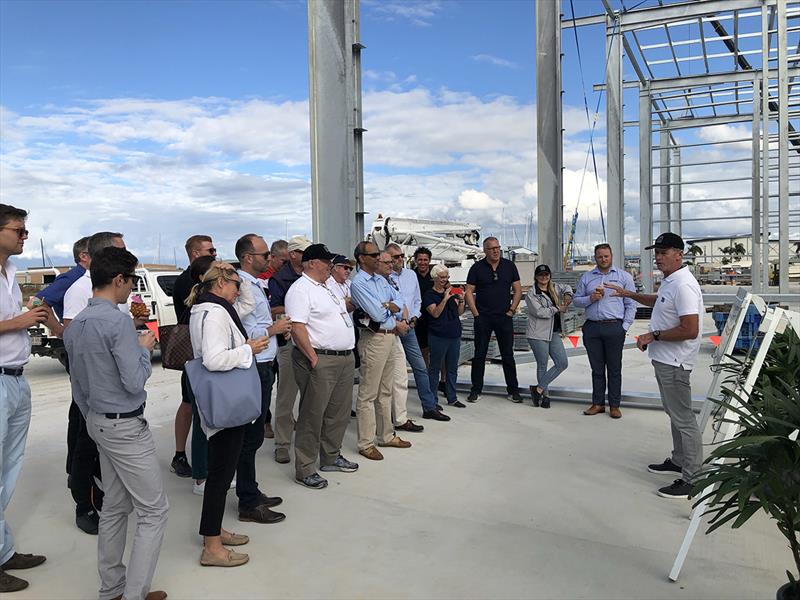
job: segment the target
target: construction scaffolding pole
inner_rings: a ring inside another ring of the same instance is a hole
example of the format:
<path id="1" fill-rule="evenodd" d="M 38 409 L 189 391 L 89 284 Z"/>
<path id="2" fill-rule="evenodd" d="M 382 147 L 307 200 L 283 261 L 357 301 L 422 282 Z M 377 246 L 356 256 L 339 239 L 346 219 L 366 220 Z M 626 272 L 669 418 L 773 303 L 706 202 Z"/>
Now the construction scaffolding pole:
<path id="1" fill-rule="evenodd" d="M 670 132 L 662 128 L 659 133 L 659 153 L 660 189 L 659 196 L 661 205 L 660 208 L 660 216 L 661 224 L 659 228 L 659 232 L 669 231 L 672 223 L 671 180 L 670 156 L 672 152 L 670 136 Z"/>
<path id="2" fill-rule="evenodd" d="M 649 90 L 645 87 L 640 91 L 639 102 L 639 174 L 640 208 L 640 261 L 641 283 L 646 294 L 653 290 L 653 251 L 644 249 L 653 239 L 652 190 L 652 170 L 651 166 L 652 154 L 652 128 L 651 99 Z M 662 172 L 667 170 L 662 168 Z"/>
<path id="3" fill-rule="evenodd" d="M 779 0 L 776 7 L 777 27 L 778 107 L 778 182 L 779 222 L 778 228 L 779 248 L 779 293 L 789 293 L 789 251 L 790 247 L 789 230 L 789 170 L 788 166 L 789 138 L 788 93 L 788 75 L 787 4 L 786 0 Z"/>
<path id="4" fill-rule="evenodd" d="M 680 147 L 676 146 L 673 151 L 673 158 L 674 168 L 671 179 L 673 189 L 671 195 L 673 205 L 672 212 L 672 221 L 670 231 L 678 235 L 682 235 L 682 178 L 681 151 Z"/>
<path id="5" fill-rule="evenodd" d="M 312 225 L 314 241 L 326 243 L 332 250 L 349 255 L 364 234 L 363 163 L 361 113 L 361 94 L 360 33 L 359 0 L 308 0 L 311 176 L 312 192 Z"/>
<path id="6" fill-rule="evenodd" d="M 762 218 L 761 222 L 763 246 L 764 250 L 762 254 L 762 275 L 766 284 L 764 291 L 768 291 L 770 280 L 770 270 L 769 215 L 771 203 L 769 177 L 770 179 L 770 159 L 769 136 L 770 132 L 769 119 L 770 112 L 769 101 L 769 81 L 770 71 L 768 67 L 769 61 L 769 40 L 768 7 L 764 4 L 761 8 L 762 65 L 761 74 L 761 91 L 760 95 L 762 124 L 760 140 L 761 152 L 761 175 L 762 185 L 761 204 Z"/>
<path id="7" fill-rule="evenodd" d="M 553 266 L 562 264 L 563 258 L 562 127 L 561 84 L 561 25 L 560 2 L 535 2 L 536 30 L 537 163 L 537 229 L 539 262 Z"/>
<path id="8" fill-rule="evenodd" d="M 624 266 L 624 144 L 621 64 L 622 54 L 621 36 L 616 18 L 607 17 L 606 22 L 606 123 L 607 145 L 607 220 L 608 242 L 619 267 Z M 541 4 L 549 4 L 549 2 L 537 2 L 537 7 Z"/>
<path id="9" fill-rule="evenodd" d="M 752 143 L 752 166 L 751 171 L 752 181 L 751 190 L 752 194 L 751 253 L 751 285 L 754 293 L 760 293 L 765 290 L 761 260 L 761 204 L 760 159 L 760 83 L 757 76 L 753 83 Z"/>

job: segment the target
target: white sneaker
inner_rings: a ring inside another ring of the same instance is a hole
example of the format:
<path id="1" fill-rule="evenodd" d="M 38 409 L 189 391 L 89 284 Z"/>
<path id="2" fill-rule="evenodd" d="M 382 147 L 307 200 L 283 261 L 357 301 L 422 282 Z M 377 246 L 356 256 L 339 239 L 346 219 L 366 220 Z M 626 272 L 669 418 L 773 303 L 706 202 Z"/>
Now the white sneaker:
<path id="1" fill-rule="evenodd" d="M 202 496 L 204 495 L 205 487 L 205 479 L 203 482 L 199 484 L 195 482 L 193 486 L 192 492 L 197 495 Z M 237 480 L 233 479 L 229 489 L 235 489 L 236 485 L 236 481 Z"/>

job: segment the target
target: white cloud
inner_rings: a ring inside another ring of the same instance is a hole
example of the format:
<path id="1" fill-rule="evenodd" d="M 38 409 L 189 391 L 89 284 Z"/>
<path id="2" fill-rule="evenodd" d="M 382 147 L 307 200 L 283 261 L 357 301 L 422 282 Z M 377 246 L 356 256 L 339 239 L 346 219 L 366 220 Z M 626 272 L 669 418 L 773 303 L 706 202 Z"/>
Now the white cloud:
<path id="1" fill-rule="evenodd" d="M 416 26 L 423 27 L 431 26 L 433 21 L 442 10 L 442 3 L 438 0 L 403 0 L 399 1 L 387 0 L 364 0 L 363 4 L 365 8 L 372 11 L 377 15 L 387 20 L 405 20 Z"/>
<path id="2" fill-rule="evenodd" d="M 486 193 L 471 189 L 466 189 L 458 195 L 458 200 L 461 207 L 468 210 L 486 210 L 499 209 L 504 207 L 503 202 L 493 198 Z"/>
<path id="3" fill-rule="evenodd" d="M 492 65 L 506 68 L 517 69 L 521 66 L 518 63 L 505 59 L 488 54 L 478 54 L 471 56 L 471 59 L 477 62 L 487 63 Z"/>

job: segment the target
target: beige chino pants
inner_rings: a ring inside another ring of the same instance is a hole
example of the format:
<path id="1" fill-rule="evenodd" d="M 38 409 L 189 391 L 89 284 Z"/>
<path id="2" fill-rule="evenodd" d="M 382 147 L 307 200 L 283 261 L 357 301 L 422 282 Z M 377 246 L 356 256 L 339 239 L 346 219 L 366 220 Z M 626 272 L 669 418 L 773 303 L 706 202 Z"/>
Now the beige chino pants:
<path id="1" fill-rule="evenodd" d="M 405 424 L 408 419 L 407 410 L 408 384 L 408 374 L 406 366 L 406 360 L 404 348 L 399 336 L 395 336 L 395 344 L 392 353 L 394 357 L 395 365 L 392 389 L 392 409 L 395 426 Z"/>
<path id="2" fill-rule="evenodd" d="M 376 435 L 379 443 L 388 443 L 394 436 L 391 418 L 392 406 L 392 388 L 395 377 L 395 349 L 396 338 L 394 334 L 375 333 L 366 329 L 362 329 L 359 341 L 359 351 L 361 359 L 359 388 L 357 403 L 358 446 L 360 451 L 375 445 Z"/>

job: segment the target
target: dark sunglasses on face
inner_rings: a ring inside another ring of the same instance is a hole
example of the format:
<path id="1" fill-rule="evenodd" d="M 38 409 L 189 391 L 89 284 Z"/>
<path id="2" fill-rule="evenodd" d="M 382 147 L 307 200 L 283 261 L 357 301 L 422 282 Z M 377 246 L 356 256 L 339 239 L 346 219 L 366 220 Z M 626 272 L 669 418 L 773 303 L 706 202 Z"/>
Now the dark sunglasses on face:
<path id="1" fill-rule="evenodd" d="M 268 250 L 267 252 L 259 253 L 252 252 L 246 253 L 253 256 L 260 256 L 266 259 L 268 258 L 270 254 Z"/>
<path id="2" fill-rule="evenodd" d="M 30 231 L 22 227 L 15 228 L 11 227 L 2 227 L 0 229 L 4 230 L 8 230 L 16 232 L 16 233 L 19 238 L 23 238 L 28 236 Z"/>
<path id="3" fill-rule="evenodd" d="M 339 264 L 337 265 L 333 265 L 349 271 L 350 269 L 351 271 L 353 267 L 349 265 L 343 264 Z"/>
<path id="4" fill-rule="evenodd" d="M 366 256 L 374 258 L 378 258 L 380 256 L 380 252 L 376 252 L 372 253 L 365 253 L 364 256 Z"/>
<path id="5" fill-rule="evenodd" d="M 236 286 L 237 290 L 240 290 L 241 288 L 241 280 L 235 279 L 228 279 L 226 280 L 232 283 Z"/>
<path id="6" fill-rule="evenodd" d="M 392 259 L 404 258 L 404 254 L 392 254 L 394 255 L 390 255 Z"/>
<path id="7" fill-rule="evenodd" d="M 141 279 L 139 275 L 133 274 L 122 274 L 123 278 L 131 281 L 133 286 L 139 285 L 138 284 L 140 279 Z"/>

